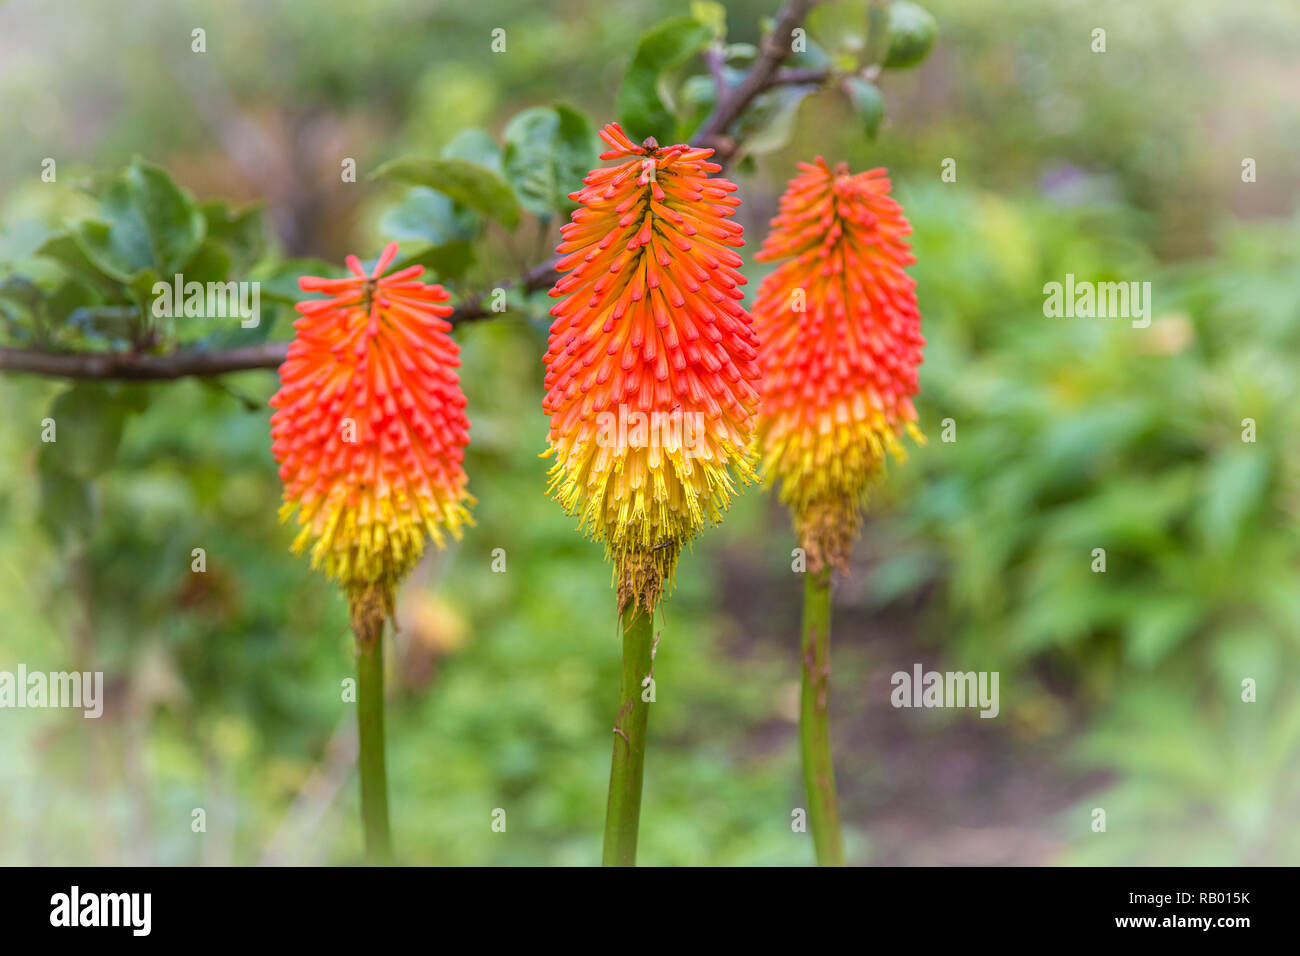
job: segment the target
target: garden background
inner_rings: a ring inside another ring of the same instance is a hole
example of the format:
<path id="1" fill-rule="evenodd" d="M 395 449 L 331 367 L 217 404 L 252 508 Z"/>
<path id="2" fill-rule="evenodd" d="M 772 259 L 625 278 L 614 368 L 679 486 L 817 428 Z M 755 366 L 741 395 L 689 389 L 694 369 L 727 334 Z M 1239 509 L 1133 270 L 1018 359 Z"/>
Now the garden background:
<path id="1" fill-rule="evenodd" d="M 851 862 L 911 864 L 1300 863 L 1300 435 L 1300 7 L 1285 0 L 1236 5 L 1197 0 L 1066 2 L 926 0 L 941 32 L 919 68 L 880 76 L 886 118 L 873 141 L 858 110 L 836 89 L 772 103 L 728 175 L 739 183 L 751 293 L 767 268 L 751 261 L 796 162 L 819 154 L 860 169 L 886 165 L 911 223 L 926 351 L 918 409 L 929 443 L 887 470 L 848 576 L 836 584 L 832 739 Z M 0 864 L 358 862 L 354 709 L 339 697 L 354 660 L 344 599 L 290 550 L 267 426 L 275 373 L 259 370 L 152 384 L 86 383 L 0 373 L 0 670 L 104 670 L 105 714 L 0 710 Z M 218 347 L 288 339 L 294 275 L 403 239 L 472 293 L 545 260 L 563 219 L 531 219 L 515 232 L 477 221 L 434 192 L 367 175 L 391 158 L 491 152 L 519 111 L 563 102 L 602 126 L 643 33 L 690 5 L 646 2 L 159 2 L 15 2 L 0 9 L 0 347 L 106 350 L 132 344 L 112 309 L 82 309 L 61 327 L 42 326 L 38 298 L 67 291 L 31 260 L 78 221 L 105 215 L 93 193 L 137 156 L 168 171 L 264 286 L 262 325 L 177 320 L 175 341 Z M 457 327 L 472 429 L 467 464 L 477 523 L 460 544 L 428 556 L 402 592 L 390 669 L 389 764 L 396 848 L 403 863 L 586 864 L 598 860 L 621 645 L 602 554 L 547 495 L 541 360 L 549 299 L 512 293 L 512 312 Z M 803 799 L 797 751 L 799 593 L 789 520 L 771 496 L 753 487 L 681 563 L 659 645 L 641 840 L 643 864 L 808 864 L 812 846 L 790 823 Z M 940 670 L 1000 672 L 1000 715 L 891 708 L 889 675 L 917 664 Z M 1065 278 L 1152 282 L 1153 322 L 1044 317 L 1043 286 Z M 727 2 L 728 41 L 753 43 L 775 3 Z M 688 114 L 706 71 L 698 57 L 674 72 L 677 109 Z M 828 48 L 851 37 L 856 23 L 822 13 L 809 33 Z M 523 197 L 539 207 L 578 183 L 546 181 Z M 40 442 L 41 421 L 56 409 L 59 457 Z M 342 158 L 356 159 L 357 182 L 341 181 Z M 192 548 L 205 549 L 206 572 L 191 572 Z M 57 182 L 41 181 L 44 158 L 57 160 Z M 206 53 L 191 51 L 193 28 L 206 30 Z M 1106 53 L 1092 52 L 1094 28 L 1106 29 Z M 1094 548 L 1106 549 L 1106 573 L 1092 572 Z"/>

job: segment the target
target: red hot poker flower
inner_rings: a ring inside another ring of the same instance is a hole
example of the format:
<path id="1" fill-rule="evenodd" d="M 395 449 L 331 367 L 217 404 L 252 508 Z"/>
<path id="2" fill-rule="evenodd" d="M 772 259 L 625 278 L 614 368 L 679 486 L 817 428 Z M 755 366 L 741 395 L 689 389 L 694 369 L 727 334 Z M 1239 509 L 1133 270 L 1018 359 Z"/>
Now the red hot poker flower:
<path id="1" fill-rule="evenodd" d="M 301 530 L 292 547 L 299 552 L 311 545 L 312 563 L 341 584 L 348 598 L 358 636 L 377 635 L 391 609 L 396 584 L 418 561 L 428 536 L 441 548 L 445 531 L 458 538 L 463 525 L 473 524 L 466 506 L 473 503 L 462 464 L 469 438 L 464 396 L 454 369 L 459 365 L 458 348 L 450 338 L 448 295 L 441 286 L 420 283 L 421 265 L 382 276 L 398 252 L 395 242 L 386 248 L 369 276 L 355 256 L 346 261 L 353 276 L 341 279 L 301 277 L 300 288 L 330 296 L 297 304 L 296 336 L 280 369 L 281 388 L 271 400 L 273 449 L 284 485 L 283 521 L 296 512 Z"/>
<path id="2" fill-rule="evenodd" d="M 913 404 L 924 342 L 912 279 L 903 270 L 914 261 L 905 237 L 912 231 L 898 203 L 889 196 L 890 182 L 883 168 L 852 175 L 844 163 L 833 169 L 819 156 L 815 164 L 800 163 L 800 173 L 790 182 L 758 260 L 786 260 L 760 284 L 753 311 L 760 339 L 765 391 L 758 424 L 758 444 L 767 477 L 781 481 L 781 499 L 791 510 L 812 571 L 845 565 L 860 521 L 860 505 L 870 483 L 881 469 L 887 452 L 901 460 L 906 456 L 897 438 L 905 431 L 921 442 Z"/>
<path id="3" fill-rule="evenodd" d="M 743 244 L 743 228 L 729 220 L 739 203 L 731 182 L 709 177 L 722 167 L 707 161 L 713 151 L 680 144 L 661 148 L 652 138 L 637 146 L 613 123 L 599 134 L 610 148 L 600 158 L 625 162 L 592 171 L 571 198 L 582 205 L 564 228 L 557 270 L 564 274 L 550 294 L 564 300 L 553 306 L 543 407 L 550 418 L 549 442 L 556 457 L 550 490 L 593 538 L 603 541 L 614 564 L 620 608 L 638 604 L 651 611 L 671 578 L 680 549 L 708 523 L 717 523 L 736 489 L 731 467 L 743 481 L 752 478 L 750 440 L 758 397 L 757 342 L 748 313 L 742 307 L 741 257 L 732 249 Z"/>

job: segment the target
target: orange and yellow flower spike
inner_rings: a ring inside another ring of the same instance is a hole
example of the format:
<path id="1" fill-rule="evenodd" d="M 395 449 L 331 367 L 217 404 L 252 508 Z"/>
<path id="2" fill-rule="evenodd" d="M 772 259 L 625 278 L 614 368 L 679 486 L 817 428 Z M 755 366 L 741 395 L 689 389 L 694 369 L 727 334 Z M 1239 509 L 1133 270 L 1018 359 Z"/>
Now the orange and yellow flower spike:
<path id="1" fill-rule="evenodd" d="M 814 164 L 800 163 L 800 173 L 790 182 L 758 260 L 786 260 L 761 283 L 753 308 L 764 375 L 764 391 L 756 437 L 767 479 L 780 481 L 780 499 L 791 510 L 810 572 L 846 566 L 866 493 L 890 453 L 901 461 L 906 454 L 898 439 L 905 432 L 923 443 L 911 397 L 917 393 L 923 344 L 913 281 L 903 270 L 914 261 L 906 238 L 911 228 L 898 203 L 889 196 L 890 182 L 883 168 L 851 175 L 845 163 L 833 169 L 819 156 Z"/>
<path id="2" fill-rule="evenodd" d="M 297 304 L 296 334 L 280 371 L 281 388 L 271 400 L 273 449 L 284 485 L 283 521 L 296 513 L 301 529 L 292 547 L 298 553 L 310 547 L 312 563 L 341 585 L 348 599 L 359 640 L 375 636 L 391 613 L 396 584 L 418 562 L 428 536 L 441 548 L 446 532 L 458 538 L 464 525 L 472 524 L 463 461 L 469 426 L 457 373 L 458 347 L 450 338 L 448 295 L 441 286 L 419 282 L 423 267 L 412 266 L 384 276 L 398 249 L 390 243 L 368 276 L 355 256 L 346 261 L 353 276 L 340 279 L 301 277 L 301 289 L 329 296 Z"/>
<path id="3" fill-rule="evenodd" d="M 557 270 L 563 274 L 550 293 L 564 300 L 553 306 L 543 407 L 550 418 L 549 444 L 555 457 L 550 490 L 592 538 L 603 542 L 614 567 L 619 606 L 653 610 L 671 580 L 680 549 L 709 524 L 718 522 L 736 491 L 736 481 L 753 478 L 750 444 L 760 376 L 753 322 L 742 305 L 741 257 L 733 250 L 743 244 L 743 227 L 729 220 L 739 203 L 734 183 L 709 176 L 722 168 L 708 160 L 713 150 L 681 145 L 660 147 L 652 138 L 637 146 L 613 123 L 599 134 L 610 148 L 600 158 L 624 162 L 592 171 L 571 198 L 581 204 L 562 231 Z"/>

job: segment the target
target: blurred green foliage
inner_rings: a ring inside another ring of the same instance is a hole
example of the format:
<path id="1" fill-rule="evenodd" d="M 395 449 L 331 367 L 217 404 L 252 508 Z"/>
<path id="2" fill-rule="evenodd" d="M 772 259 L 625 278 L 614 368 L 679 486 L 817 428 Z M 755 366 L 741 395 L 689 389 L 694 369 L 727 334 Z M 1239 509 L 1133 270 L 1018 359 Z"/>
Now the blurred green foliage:
<path id="1" fill-rule="evenodd" d="M 991 195 L 954 197 L 933 186 L 902 193 L 916 233 L 916 268 L 929 342 L 922 386 L 922 416 L 932 441 L 907 468 L 895 470 L 889 495 L 907 503 L 879 529 L 893 545 L 877 580 L 879 597 L 893 599 L 934 586 L 933 633 L 955 658 L 1012 676 L 1027 669 L 1099 721 L 1084 738 L 1080 759 L 1132 775 L 1109 796 L 1091 795 L 1089 806 L 1113 806 L 1107 842 L 1081 840 L 1080 859 L 1137 862 L 1294 861 L 1298 835 L 1289 821 L 1300 794 L 1300 594 L 1300 536 L 1296 525 L 1300 471 L 1300 389 L 1294 371 L 1300 351 L 1300 220 L 1226 229 L 1219 259 L 1161 267 L 1132 240 L 1122 207 L 1066 210 L 1042 201 L 1010 203 Z M 1105 281 L 1150 276 L 1155 313 L 1147 329 L 1125 320 L 1044 317 L 1042 287 L 1069 270 Z M 1242 703 L 1245 679 L 1256 685 L 1257 703 Z M 1105 573 L 1096 572 L 1096 548 L 1105 549 Z"/>

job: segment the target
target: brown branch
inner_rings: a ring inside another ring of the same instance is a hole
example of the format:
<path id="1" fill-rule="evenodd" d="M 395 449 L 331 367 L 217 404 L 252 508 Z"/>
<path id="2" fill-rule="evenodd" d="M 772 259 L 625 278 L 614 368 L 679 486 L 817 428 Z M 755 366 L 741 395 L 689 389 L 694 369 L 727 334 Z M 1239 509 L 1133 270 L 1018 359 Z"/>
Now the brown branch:
<path id="1" fill-rule="evenodd" d="M 168 354 L 156 355 L 122 351 L 95 353 L 61 353 L 19 349 L 0 349 L 0 372 L 22 372 L 69 379 L 134 381 L 171 380 L 191 376 L 216 376 L 241 370 L 275 368 L 284 361 L 288 343 L 269 343 L 263 345 L 227 350 L 182 349 Z"/>
<path id="2" fill-rule="evenodd" d="M 728 96 L 720 96 L 717 106 L 692 139 L 693 145 L 713 147 L 715 151 L 715 160 L 725 166 L 735 153 L 739 144 L 727 135 L 727 131 L 749 106 L 756 97 L 781 82 L 778 78 L 778 68 L 792 53 L 792 33 L 803 21 L 816 0 L 787 0 L 772 30 L 761 42 L 759 55 L 753 66 L 738 86 Z"/>
<path id="3" fill-rule="evenodd" d="M 184 349 L 161 355 L 134 352 L 62 353 L 0 348 L 0 372 L 21 372 L 72 379 L 138 381 L 171 380 L 192 376 L 215 376 L 244 370 L 277 368 L 284 360 L 289 343 L 271 343 L 223 351 Z M 739 85 L 727 93 L 723 73 L 722 51 L 714 46 L 706 53 L 709 69 L 719 88 L 719 103 L 691 140 L 696 145 L 713 147 L 716 161 L 725 167 L 741 145 L 726 133 L 758 96 L 772 88 L 785 85 L 825 82 L 831 75 L 824 70 L 780 70 L 781 65 L 792 53 L 793 30 L 799 27 L 816 0 L 787 0 L 772 31 L 762 41 L 758 58 Z M 495 288 L 521 287 L 527 293 L 550 287 L 557 279 L 553 256 L 513 282 L 499 283 Z M 486 292 L 460 302 L 449 319 L 453 326 L 501 314 L 491 311 Z"/>
<path id="4" fill-rule="evenodd" d="M 195 376 L 216 376 L 239 371 L 277 368 L 285 359 L 289 343 L 279 342 L 226 350 L 181 349 L 167 354 L 151 354 L 125 351 L 93 353 L 62 353 L 0 348 L 0 372 L 20 372 L 79 380 L 158 381 Z M 448 320 L 455 326 L 501 314 L 491 311 L 488 292 L 470 298 L 457 305 Z M 499 283 L 496 288 L 508 289 L 517 285 L 527 293 L 550 287 L 558 279 L 551 259 L 527 272 L 519 281 Z"/>
<path id="5" fill-rule="evenodd" d="M 715 96 L 720 101 L 727 95 L 728 85 L 725 72 L 725 50 L 720 42 L 711 45 L 706 51 L 705 56 L 706 62 L 715 86 Z"/>
<path id="6" fill-rule="evenodd" d="M 770 86 L 783 86 L 805 84 L 822 84 L 832 76 L 831 70 L 821 69 L 807 69 L 797 70 L 780 70 L 771 80 Z"/>

